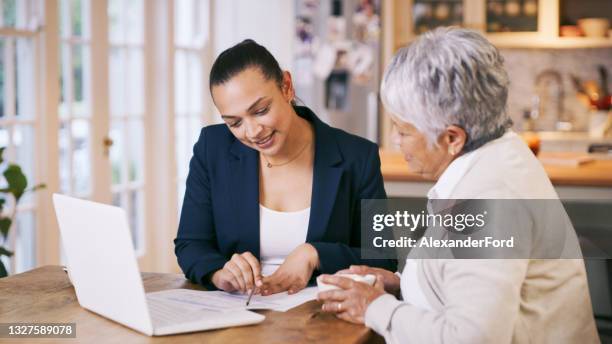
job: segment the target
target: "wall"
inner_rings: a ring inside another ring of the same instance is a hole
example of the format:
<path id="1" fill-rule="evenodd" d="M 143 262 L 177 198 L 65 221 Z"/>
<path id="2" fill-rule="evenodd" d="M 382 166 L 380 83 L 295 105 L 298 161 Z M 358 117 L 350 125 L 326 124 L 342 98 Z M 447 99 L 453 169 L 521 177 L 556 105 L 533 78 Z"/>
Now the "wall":
<path id="1" fill-rule="evenodd" d="M 290 69 L 293 58 L 294 18 L 294 2 L 286 0 L 269 0 L 263 1 L 241 0 L 219 0 L 214 2 L 213 33 L 214 55 L 215 57 L 225 49 L 247 38 L 253 39 L 268 49 L 276 57 L 282 68 Z"/>
<path id="2" fill-rule="evenodd" d="M 535 89 L 535 78 L 541 72 L 547 69 L 557 70 L 562 76 L 566 110 L 572 114 L 576 114 L 580 117 L 584 117 L 584 113 L 579 115 L 579 111 L 584 111 L 575 101 L 575 89 L 570 78 L 570 72 L 583 80 L 598 80 L 597 65 L 602 64 L 606 66 L 608 70 L 612 75 L 612 47 L 603 49 L 562 49 L 558 50 L 548 49 L 499 49 L 505 59 L 505 65 L 509 75 L 511 83 L 509 92 L 508 107 L 509 113 L 515 122 L 515 127 L 519 129 L 522 127 L 522 117 L 523 109 L 531 108 Z M 608 89 L 612 89 L 610 84 Z"/>

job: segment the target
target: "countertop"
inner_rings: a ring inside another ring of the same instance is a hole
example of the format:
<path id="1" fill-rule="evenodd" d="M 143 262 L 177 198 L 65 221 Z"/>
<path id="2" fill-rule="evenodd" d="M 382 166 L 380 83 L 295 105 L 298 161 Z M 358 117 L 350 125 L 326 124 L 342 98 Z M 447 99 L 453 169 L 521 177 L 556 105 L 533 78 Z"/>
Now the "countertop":
<path id="1" fill-rule="evenodd" d="M 559 165 L 543 164 L 548 175 L 554 185 L 575 186 L 612 187 L 612 158 L 604 159 L 593 155 L 594 160 L 577 166 L 565 166 Z M 405 181 L 414 182 L 433 182 L 416 174 L 409 172 L 407 164 L 399 152 L 394 151 L 380 150 L 381 164 L 381 168 L 384 180 L 388 182 L 392 181 L 397 182 Z M 537 156 L 540 158 L 549 158 L 558 153 L 542 152 Z M 582 153 L 565 153 L 568 154 L 574 154 L 587 155 Z"/>

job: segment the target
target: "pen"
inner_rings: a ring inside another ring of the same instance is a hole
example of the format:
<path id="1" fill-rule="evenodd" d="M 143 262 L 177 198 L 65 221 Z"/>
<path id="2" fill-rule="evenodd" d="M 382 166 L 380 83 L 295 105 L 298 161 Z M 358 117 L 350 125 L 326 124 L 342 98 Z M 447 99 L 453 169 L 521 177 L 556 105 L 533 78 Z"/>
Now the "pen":
<path id="1" fill-rule="evenodd" d="M 248 298 L 246 302 L 246 306 L 248 306 L 250 302 L 252 297 L 254 294 L 256 287 L 255 289 L 255 285 L 251 290 L 251 291 Z"/>

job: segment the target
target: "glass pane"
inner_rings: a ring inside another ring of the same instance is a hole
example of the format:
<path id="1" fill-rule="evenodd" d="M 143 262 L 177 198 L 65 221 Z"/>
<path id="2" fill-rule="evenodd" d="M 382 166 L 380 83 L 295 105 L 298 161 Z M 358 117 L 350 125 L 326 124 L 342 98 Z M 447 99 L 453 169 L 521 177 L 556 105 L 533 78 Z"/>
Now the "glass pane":
<path id="1" fill-rule="evenodd" d="M 440 26 L 461 26 L 463 19 L 463 0 L 452 0 L 438 1 L 434 2 L 430 0 L 414 0 L 413 13 L 414 31 L 417 35 Z"/>
<path id="2" fill-rule="evenodd" d="M 108 3 L 109 30 L 109 38 L 111 43 L 121 43 L 125 40 L 123 38 L 124 28 L 124 18 L 125 12 L 123 9 L 123 0 L 109 0 Z"/>
<path id="3" fill-rule="evenodd" d="M 120 193 L 113 193 L 112 196 L 112 205 L 119 207 L 123 207 L 122 206 L 125 202 L 122 201 L 122 194 Z"/>
<path id="4" fill-rule="evenodd" d="M 175 0 L 175 40 L 176 44 L 181 46 L 185 46 L 189 45 L 192 41 L 193 30 L 194 20 L 194 0 Z"/>
<path id="5" fill-rule="evenodd" d="M 61 50 L 60 85 L 60 94 L 59 115 L 61 119 L 67 119 L 70 114 L 70 104 L 72 101 L 73 97 L 71 89 L 72 78 L 70 77 L 71 65 L 71 53 L 70 45 L 66 44 L 62 44 Z"/>
<path id="6" fill-rule="evenodd" d="M 16 89 L 16 79 L 17 73 L 16 69 L 15 38 L 8 37 L 3 40 L 3 46 L 1 59 L 1 63 L 2 85 L 3 92 L 0 96 L 2 103 L 2 108 L 3 114 L 8 116 L 14 114 L 15 99 L 16 95 L 15 91 Z"/>
<path id="7" fill-rule="evenodd" d="M 197 48 L 202 47 L 208 37 L 208 12 L 209 6 L 208 1 L 200 0 L 175 0 L 175 44 L 179 46 L 184 46 Z"/>
<path id="8" fill-rule="evenodd" d="M 70 0 L 59 0 L 59 9 L 60 31 L 60 37 L 68 38 L 70 34 L 70 22 L 69 18 L 70 8 Z"/>
<path id="9" fill-rule="evenodd" d="M 14 254 L 15 264 L 15 273 L 18 273 L 32 269 L 36 266 L 36 233 L 34 212 L 30 211 L 25 212 L 20 212 L 16 219 L 16 225 L 12 230 L 16 230 L 15 255 Z"/>
<path id="10" fill-rule="evenodd" d="M 143 223 L 142 219 L 143 209 L 143 192 L 140 190 L 129 191 L 130 202 L 129 217 L 129 222 L 132 234 L 133 241 L 135 250 L 139 250 L 144 247 L 144 238 L 142 238 L 141 233 L 143 233 L 142 228 Z"/>
<path id="11" fill-rule="evenodd" d="M 189 82 L 190 95 L 189 96 L 189 107 L 190 113 L 200 116 L 203 110 L 203 102 L 206 97 L 208 97 L 208 93 L 205 93 L 204 88 L 203 81 L 207 78 L 204 76 L 201 57 L 199 53 L 195 54 L 195 53 L 191 55 L 190 75 L 191 79 Z"/>
<path id="12" fill-rule="evenodd" d="M 128 108 L 127 110 L 130 115 L 142 115 L 144 112 L 144 73 L 143 55 L 141 49 L 130 49 L 124 52 L 127 56 L 126 77 L 128 86 L 127 91 L 130 95 L 127 95 L 128 104 Z"/>
<path id="13" fill-rule="evenodd" d="M 33 47 L 33 42 L 29 39 L 16 39 L 16 54 L 15 58 L 16 74 L 16 116 L 29 119 L 34 117 L 35 103 L 31 93 L 35 89 L 34 82 L 34 71 L 33 66 L 35 65 Z"/>
<path id="14" fill-rule="evenodd" d="M 5 178 L 0 178 L 0 188 L 4 188 L 8 187 L 8 184 Z M 5 171 L 8 166 L 9 162 L 6 160 L 1 163 L 0 164 L 0 170 Z M 5 159 L 8 155 L 7 152 L 5 149 L 4 155 Z M 0 235 L 0 243 L 2 239 L 2 238 Z"/>
<path id="15" fill-rule="evenodd" d="M 91 38 L 91 2 L 99 0 L 81 0 L 81 11 L 80 16 L 81 28 L 82 34 L 81 32 L 82 37 Z"/>
<path id="16" fill-rule="evenodd" d="M 184 195 L 185 194 L 186 184 L 185 180 L 179 180 L 178 184 L 177 193 L 178 191 L 177 197 L 179 214 L 179 218 L 180 218 L 180 214 L 182 207 Z"/>
<path id="17" fill-rule="evenodd" d="M 0 118 L 4 117 L 4 112 L 5 112 L 4 108 L 5 100 L 4 102 L 5 94 L 5 53 L 4 51 L 5 47 L 5 40 L 0 38 Z"/>
<path id="18" fill-rule="evenodd" d="M 537 17 L 538 7 L 537 0 L 507 0 L 503 1 L 497 0 L 487 0 L 486 7 L 487 5 L 487 24 L 487 32 L 510 32 L 537 31 Z"/>
<path id="19" fill-rule="evenodd" d="M 144 153 L 144 143 L 143 124 L 141 120 L 129 120 L 127 127 L 128 133 L 127 140 L 128 140 L 126 149 L 129 149 L 128 166 L 128 176 L 130 182 L 137 181 L 143 181 Z"/>
<path id="20" fill-rule="evenodd" d="M 0 127 L 0 147 L 3 147 L 8 148 L 3 152 L 3 157 L 4 161 L 0 164 L 0 171 L 4 171 L 8 165 L 9 154 L 8 150 L 10 149 L 9 144 L 10 144 L 9 131 L 8 129 L 4 127 Z M 4 188 L 8 185 L 5 179 L 6 178 L 0 178 L 0 188 Z"/>
<path id="21" fill-rule="evenodd" d="M 189 112 L 193 114 L 199 114 L 202 110 L 202 100 L 203 96 L 202 85 L 202 81 L 204 77 L 202 70 L 202 61 L 199 53 L 189 53 L 189 78 L 190 76 L 189 85 L 189 100 L 188 98 L 189 106 Z"/>
<path id="22" fill-rule="evenodd" d="M 16 26 L 17 18 L 17 7 L 16 0 L 4 0 L 2 4 L 3 16 L 3 26 L 6 27 L 14 27 Z"/>
<path id="23" fill-rule="evenodd" d="M 83 27 L 82 20 L 82 4 L 81 0 L 70 0 L 70 8 L 71 20 L 72 36 L 82 36 L 82 28 Z"/>
<path id="24" fill-rule="evenodd" d="M 72 74 L 73 92 L 72 115 L 75 116 L 86 116 L 90 113 L 89 108 L 89 87 L 88 83 L 90 68 L 86 68 L 89 60 L 89 48 L 81 45 L 72 45 Z"/>
<path id="25" fill-rule="evenodd" d="M 188 118 L 184 117 L 177 117 L 175 122 L 176 138 L 176 158 L 178 166 L 177 167 L 177 177 L 180 179 L 186 178 L 188 170 L 188 164 L 191 157 L 191 147 L 189 147 L 190 138 L 186 134 L 188 131 Z"/>
<path id="26" fill-rule="evenodd" d="M 175 56 L 175 111 L 178 115 L 182 115 L 186 114 L 187 110 L 188 93 L 187 82 L 187 54 L 183 51 L 177 49 Z"/>
<path id="27" fill-rule="evenodd" d="M 74 185 L 73 193 L 78 196 L 88 196 L 91 191 L 91 180 L 90 137 L 91 138 L 89 121 L 85 120 L 73 120 L 72 125 L 72 136 L 73 158 L 72 166 Z"/>
<path id="28" fill-rule="evenodd" d="M 124 5 L 125 19 L 125 30 L 126 43 L 138 44 L 142 44 L 144 40 L 143 35 L 144 20 L 143 22 L 144 15 L 143 0 L 131 0 L 129 1 L 125 1 Z"/>
<path id="29" fill-rule="evenodd" d="M 36 184 L 34 163 L 35 153 L 35 143 L 34 128 L 29 125 L 16 125 L 13 129 L 13 143 L 16 154 L 16 161 L 20 166 L 28 181 L 28 186 L 30 187 Z M 21 200 L 21 204 L 28 204 L 33 203 L 33 193 L 26 193 Z"/>
<path id="30" fill-rule="evenodd" d="M 0 127 L 0 147 L 7 147 L 9 144 L 9 133 L 7 129 L 3 127 Z M 4 158 L 6 158 L 6 151 L 4 154 Z"/>
<path id="31" fill-rule="evenodd" d="M 13 98 L 15 108 L 13 110 L 13 115 L 14 115 L 20 112 L 19 105 L 20 105 L 17 101 L 17 94 L 16 90 L 18 90 L 20 81 L 18 77 L 18 72 L 17 68 L 18 64 L 18 58 L 16 48 L 17 42 L 16 44 L 17 39 L 12 39 L 10 42 L 11 47 L 13 56 L 10 57 L 13 61 L 12 67 L 13 79 L 13 85 L 11 90 L 13 94 L 14 100 Z"/>
<path id="32" fill-rule="evenodd" d="M 204 123 L 203 122 L 199 116 L 191 116 L 189 119 L 190 122 L 188 135 L 189 139 L 188 146 L 190 146 L 189 156 L 190 154 L 191 156 L 191 148 L 197 141 L 199 137 L 202 127 Z"/>
<path id="33" fill-rule="evenodd" d="M 194 38 L 195 43 L 200 47 L 207 43 L 209 34 L 208 29 L 208 21 L 210 17 L 209 12 L 210 5 L 209 4 L 209 0 L 197 0 L 197 7 L 195 11 L 196 30 L 196 34 Z"/>
<path id="34" fill-rule="evenodd" d="M 181 152 L 177 154 L 177 160 L 181 164 L 177 173 L 178 178 L 186 180 L 189 168 L 189 163 L 193 153 L 193 147 L 198 140 L 202 125 L 202 122 L 198 116 L 190 116 L 181 119 L 181 122 L 185 122 L 179 125 L 181 132 L 178 134 L 182 136 L 177 141 L 177 145 L 180 145 Z"/>
<path id="35" fill-rule="evenodd" d="M 123 164 L 122 160 L 124 156 L 123 149 L 124 151 L 123 132 L 123 123 L 119 121 L 114 121 L 111 124 L 111 129 L 109 134 L 111 139 L 113 140 L 113 144 L 110 150 L 111 171 L 112 175 L 112 184 L 117 185 L 123 183 L 124 179 Z"/>
<path id="36" fill-rule="evenodd" d="M 61 122 L 58 137 L 59 152 L 60 184 L 60 191 L 63 193 L 71 194 L 72 192 L 70 184 L 71 175 L 72 167 L 71 169 L 70 152 L 70 133 L 68 123 L 70 122 Z"/>
<path id="37" fill-rule="evenodd" d="M 126 92 L 125 81 L 125 68 L 124 49 L 111 49 L 109 65 L 110 74 L 109 78 L 110 92 L 110 100 L 111 116 L 123 116 L 125 113 Z"/>
<path id="38" fill-rule="evenodd" d="M 15 11 L 16 9 L 15 22 L 15 27 L 21 29 L 28 29 L 29 12 L 31 12 L 32 6 L 35 4 L 30 0 L 21 0 L 16 2 L 16 6 Z"/>

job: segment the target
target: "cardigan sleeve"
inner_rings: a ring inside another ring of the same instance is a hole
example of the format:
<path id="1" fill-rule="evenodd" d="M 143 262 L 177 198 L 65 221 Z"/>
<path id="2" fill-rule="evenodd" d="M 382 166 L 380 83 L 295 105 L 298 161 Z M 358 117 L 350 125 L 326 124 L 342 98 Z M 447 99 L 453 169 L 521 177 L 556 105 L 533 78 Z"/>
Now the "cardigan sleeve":
<path id="1" fill-rule="evenodd" d="M 363 174 L 360 179 L 360 186 L 355 201 L 354 210 L 352 217 L 351 240 L 350 245 L 341 243 L 323 242 L 310 242 L 318 252 L 320 264 L 318 272 L 332 274 L 351 265 L 365 265 L 384 268 L 392 271 L 396 271 L 397 263 L 396 259 L 361 259 L 361 200 L 368 199 L 387 199 L 380 167 L 381 166 L 377 145 L 372 144 L 369 151 L 366 155 Z"/>
<path id="2" fill-rule="evenodd" d="M 213 219 L 209 176 L 206 164 L 206 154 L 207 148 L 205 127 L 193 149 L 193 156 L 190 162 L 188 176 L 177 236 L 174 241 L 176 254 L 179 265 L 187 278 L 194 283 L 201 284 L 208 288 L 214 288 L 209 279 L 210 274 L 222 268 L 227 261 L 226 257 L 220 253 L 218 248 L 215 227 Z"/>
<path id="3" fill-rule="evenodd" d="M 388 343 L 510 343 L 512 339 L 513 329 L 519 310 L 521 286 L 527 269 L 528 261 L 515 259 L 501 260 L 463 260 L 459 259 L 424 262 L 433 264 L 436 276 L 432 281 L 442 281 L 432 287 L 438 289 L 435 294 L 444 296 L 444 310 L 426 310 L 396 299 L 387 293 L 373 301 L 368 307 L 365 314 L 365 324 L 384 337 Z"/>

